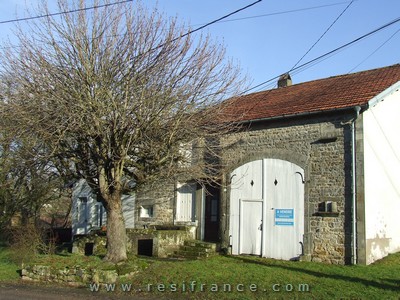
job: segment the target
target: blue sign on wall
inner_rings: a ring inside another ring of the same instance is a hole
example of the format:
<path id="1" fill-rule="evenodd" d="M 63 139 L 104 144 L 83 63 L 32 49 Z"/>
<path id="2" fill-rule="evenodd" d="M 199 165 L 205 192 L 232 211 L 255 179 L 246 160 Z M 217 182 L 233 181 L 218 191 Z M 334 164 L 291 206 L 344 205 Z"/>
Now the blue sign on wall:
<path id="1" fill-rule="evenodd" d="M 294 209 L 275 209 L 275 225 L 284 226 L 294 226 Z"/>

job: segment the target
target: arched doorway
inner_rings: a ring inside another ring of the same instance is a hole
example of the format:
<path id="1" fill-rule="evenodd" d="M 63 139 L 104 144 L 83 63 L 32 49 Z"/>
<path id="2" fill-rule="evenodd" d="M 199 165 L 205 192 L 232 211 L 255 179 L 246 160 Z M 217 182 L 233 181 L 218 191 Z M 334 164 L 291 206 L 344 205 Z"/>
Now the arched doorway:
<path id="1" fill-rule="evenodd" d="M 288 161 L 277 159 L 260 159 L 245 164 L 235 169 L 231 174 L 230 199 L 230 233 L 232 250 L 232 254 L 250 254 L 279 259 L 296 259 L 302 252 L 301 247 L 304 231 L 304 170 L 295 164 Z"/>

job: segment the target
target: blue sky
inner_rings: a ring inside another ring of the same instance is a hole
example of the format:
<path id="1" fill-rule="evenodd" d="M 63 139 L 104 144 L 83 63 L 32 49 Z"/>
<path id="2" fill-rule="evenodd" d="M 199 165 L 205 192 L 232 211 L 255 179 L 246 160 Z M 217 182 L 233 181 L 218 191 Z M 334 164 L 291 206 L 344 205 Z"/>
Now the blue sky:
<path id="1" fill-rule="evenodd" d="M 207 27 L 203 32 L 208 33 L 219 42 L 223 42 L 227 49 L 228 56 L 241 65 L 243 72 L 247 74 L 253 86 L 269 80 L 291 69 L 296 63 L 320 37 L 351 1 L 347 0 L 264 0 L 251 7 L 219 23 Z M 292 78 L 295 83 L 395 64 L 400 62 L 400 22 L 371 36 L 300 72 L 293 72 Z M 355 0 L 334 25 L 300 63 L 304 63 L 347 43 L 395 19 L 400 17 L 400 0 Z M 159 10 L 163 11 L 168 16 L 176 16 L 180 19 L 191 23 L 193 28 L 203 25 L 256 1 L 255 0 L 148 0 L 144 4 L 153 8 L 158 1 Z M 38 0 L 0 0 L 0 21 L 15 18 L 16 14 L 23 16 L 26 2 L 30 4 Z M 0 24 L 0 40 L 10 33 L 9 28 L 13 24 Z M 274 82 L 252 91 L 274 87 Z M 87 1 L 89 6 L 93 1 Z"/>

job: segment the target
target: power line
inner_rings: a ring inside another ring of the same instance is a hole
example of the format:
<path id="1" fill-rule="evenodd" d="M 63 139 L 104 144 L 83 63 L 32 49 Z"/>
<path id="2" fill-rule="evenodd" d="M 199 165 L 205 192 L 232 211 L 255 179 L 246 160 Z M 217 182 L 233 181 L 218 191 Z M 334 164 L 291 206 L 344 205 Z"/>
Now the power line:
<path id="1" fill-rule="evenodd" d="M 139 54 L 137 55 L 140 56 L 149 53 L 150 53 L 164 46 L 169 43 L 172 43 L 176 41 L 193 33 L 203 29 L 224 19 L 228 18 L 228 17 L 246 9 L 262 1 L 263 0 L 258 0 L 254 2 L 237 10 L 226 15 L 203 25 L 193 30 L 191 30 L 186 33 L 174 38 L 171 40 L 156 46 L 152 48 L 145 53 Z"/>
<path id="2" fill-rule="evenodd" d="M 297 12 L 310 10 L 340 5 L 347 3 L 349 2 L 347 1 L 345 2 L 339 2 L 331 4 L 316 6 L 303 8 L 291 10 L 281 11 L 265 14 L 252 16 L 239 18 L 231 19 L 217 22 L 220 23 L 238 21 L 244 20 L 257 18 L 266 17 L 291 13 Z M 351 2 L 355 1 L 359 1 L 357 0 L 354 0 Z"/>
<path id="3" fill-rule="evenodd" d="M 174 38 L 170 41 L 167 42 L 159 45 L 149 50 L 148 52 L 151 52 L 162 47 L 168 43 L 174 42 L 184 37 L 203 29 L 209 26 L 227 18 L 252 6 L 262 1 L 263 0 L 258 0 L 248 5 L 234 11 L 230 13 L 212 21 L 205 24 L 195 29 L 191 30 L 186 33 Z M 45 17 L 58 15 L 70 13 L 75 12 L 82 10 L 87 10 L 91 9 L 96 8 L 118 4 L 129 2 L 131 2 L 134 0 L 126 0 L 128 1 L 123 1 L 105 5 L 103 5 L 87 8 L 77 10 L 73 10 L 66 12 L 62 12 L 51 14 L 29 18 L 19 19 L 17 20 L 20 21 L 34 19 Z M 0 49 L 11 48 L 15 48 L 15 46 L 13 47 L 0 47 Z M 2 21 L 5 22 L 12 22 L 10 21 Z"/>
<path id="4" fill-rule="evenodd" d="M 396 18 L 396 19 L 372 31 L 357 38 L 352 41 L 345 44 L 330 51 L 299 66 L 293 69 L 293 70 L 298 69 L 316 61 L 318 61 L 323 58 L 332 54 L 349 46 L 366 38 L 371 35 L 376 33 L 400 21 L 400 18 Z"/>
<path id="5" fill-rule="evenodd" d="M 317 40 L 306 52 L 294 65 L 291 69 L 292 71 L 303 59 L 318 43 L 326 34 L 333 26 L 339 19 L 347 10 L 352 4 L 355 1 L 353 0 L 346 6 L 346 7 L 333 22 L 325 31 Z"/>
<path id="6" fill-rule="evenodd" d="M 371 35 L 376 33 L 386 28 L 395 24 L 396 23 L 400 22 L 400 18 L 396 18 L 388 23 L 377 28 L 347 43 L 332 50 L 313 59 L 296 67 L 291 69 L 290 71 L 294 71 L 305 67 L 311 64 L 317 63 L 321 60 L 336 53 L 337 52 L 347 47 L 368 37 Z M 281 76 L 279 75 L 250 88 L 241 93 L 241 95 L 242 95 L 248 92 L 266 84 L 277 79 Z M 289 71 L 285 72 L 288 73 Z"/>
<path id="7" fill-rule="evenodd" d="M 208 23 L 199 27 L 198 28 L 187 33 L 182 36 L 183 37 L 190 34 L 203 29 L 213 24 L 221 21 L 231 16 L 252 6 L 262 1 L 263 0 L 258 0 L 244 7 L 237 10 L 222 17 Z"/>
<path id="8" fill-rule="evenodd" d="M 174 38 L 171 40 L 156 46 L 152 48 L 145 53 L 139 54 L 138 56 L 144 55 L 144 54 L 153 52 L 154 51 L 164 46 L 168 43 L 171 43 L 196 32 L 205 28 L 222 20 L 228 18 L 228 17 L 246 9 L 262 1 L 263 0 L 258 0 L 248 5 L 234 11 L 230 13 L 203 25 L 193 30 L 191 30 L 186 33 Z"/>
<path id="9" fill-rule="evenodd" d="M 378 47 L 370 54 L 358 64 L 349 71 L 348 73 L 350 73 L 354 71 L 356 69 L 362 64 L 366 61 L 377 52 L 387 43 L 399 32 L 400 32 L 400 29 L 399 29 L 395 32 L 387 39 Z"/>
<path id="10" fill-rule="evenodd" d="M 3 24 L 17 22 L 25 21 L 42 18 L 51 17 L 66 14 L 78 12 L 82 11 L 86 11 L 94 9 L 106 7 L 125 3 L 131 2 L 134 0 L 124 0 L 126 1 L 121 1 L 112 3 L 104 4 L 90 7 L 86 7 L 79 9 L 72 10 L 54 13 L 30 17 L 20 18 L 3 21 L 0 21 L 0 24 Z"/>

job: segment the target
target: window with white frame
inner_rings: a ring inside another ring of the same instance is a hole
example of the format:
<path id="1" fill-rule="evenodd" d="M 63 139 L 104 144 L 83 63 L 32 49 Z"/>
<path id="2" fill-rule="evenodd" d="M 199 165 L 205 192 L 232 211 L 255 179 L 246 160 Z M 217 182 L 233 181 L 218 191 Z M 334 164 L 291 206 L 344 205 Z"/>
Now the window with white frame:
<path id="1" fill-rule="evenodd" d="M 79 200 L 77 204 L 77 218 L 79 223 L 87 223 L 88 219 L 88 213 L 87 209 L 88 201 L 88 197 L 78 197 Z"/>
<path id="2" fill-rule="evenodd" d="M 152 218 L 153 216 L 154 210 L 152 205 L 144 205 L 140 207 L 140 217 L 143 218 Z"/>
<path id="3" fill-rule="evenodd" d="M 102 204 L 100 203 L 96 203 L 94 209 L 94 220 L 93 226 L 97 227 L 101 228 L 100 227 L 104 225 L 104 208 Z"/>

